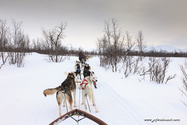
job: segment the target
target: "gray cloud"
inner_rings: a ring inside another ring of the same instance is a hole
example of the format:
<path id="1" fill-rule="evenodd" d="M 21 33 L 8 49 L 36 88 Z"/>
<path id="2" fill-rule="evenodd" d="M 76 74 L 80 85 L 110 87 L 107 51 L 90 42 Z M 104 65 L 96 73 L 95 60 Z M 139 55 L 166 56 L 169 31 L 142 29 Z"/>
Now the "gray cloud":
<path id="1" fill-rule="evenodd" d="M 187 0 L 121 0 L 79 0 L 16 0 L 18 1 L 10 0 L 3 0 L 0 5 L 0 18 L 10 20 L 12 17 L 19 21 L 23 21 L 25 31 L 33 38 L 40 37 L 41 35 L 41 27 L 48 29 L 52 28 L 57 25 L 61 22 L 67 22 L 68 24 L 67 28 L 65 32 L 67 37 L 65 39 L 65 44 L 71 43 L 72 45 L 77 47 L 82 46 L 85 48 L 89 48 L 95 47 L 95 43 L 98 38 L 102 37 L 104 28 L 104 20 L 111 18 L 116 18 L 118 21 L 120 27 L 122 28 L 123 32 L 128 31 L 135 37 L 139 30 L 142 30 L 146 41 L 148 45 L 152 45 L 167 44 L 175 46 L 178 45 L 177 47 L 181 48 L 187 45 L 186 39 L 187 35 L 187 15 L 186 17 L 187 9 Z M 182 44 L 176 44 L 177 42 Z M 182 35 L 184 39 L 181 38 Z"/>

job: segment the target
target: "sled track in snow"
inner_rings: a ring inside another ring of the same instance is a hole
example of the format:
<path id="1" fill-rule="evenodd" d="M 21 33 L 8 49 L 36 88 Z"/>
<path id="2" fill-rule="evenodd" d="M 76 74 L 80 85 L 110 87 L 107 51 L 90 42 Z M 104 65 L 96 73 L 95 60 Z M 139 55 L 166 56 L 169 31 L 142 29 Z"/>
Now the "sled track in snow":
<path id="1" fill-rule="evenodd" d="M 119 111 L 117 111 L 123 117 L 125 125 L 126 124 L 135 124 L 142 125 L 140 124 L 144 125 L 147 123 L 143 121 L 145 120 L 144 119 L 140 117 L 139 113 L 134 110 L 127 100 L 126 102 L 124 98 L 123 98 L 109 86 L 104 81 L 100 80 L 99 81 L 98 83 L 99 89 L 98 91 L 104 91 L 101 93 L 105 93 L 107 97 L 105 98 L 109 97 L 111 103 L 113 103 L 112 106 L 113 104 L 112 110 L 116 110 L 115 107 L 118 107 L 117 110 L 118 108 L 119 110 L 119 106 L 121 110 Z M 102 108 L 101 106 L 100 108 Z"/>

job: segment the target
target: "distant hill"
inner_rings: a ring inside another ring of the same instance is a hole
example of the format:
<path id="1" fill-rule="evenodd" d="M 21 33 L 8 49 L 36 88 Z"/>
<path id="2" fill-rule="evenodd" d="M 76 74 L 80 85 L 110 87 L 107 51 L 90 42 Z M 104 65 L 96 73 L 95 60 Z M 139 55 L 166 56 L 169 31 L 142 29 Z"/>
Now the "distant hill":
<path id="1" fill-rule="evenodd" d="M 171 52 L 187 52 L 187 48 L 185 49 L 179 49 L 172 46 L 166 45 L 159 45 L 154 47 L 152 46 L 147 46 L 145 50 L 148 51 L 153 50 L 153 48 L 157 51 L 166 50 L 164 51 Z"/>

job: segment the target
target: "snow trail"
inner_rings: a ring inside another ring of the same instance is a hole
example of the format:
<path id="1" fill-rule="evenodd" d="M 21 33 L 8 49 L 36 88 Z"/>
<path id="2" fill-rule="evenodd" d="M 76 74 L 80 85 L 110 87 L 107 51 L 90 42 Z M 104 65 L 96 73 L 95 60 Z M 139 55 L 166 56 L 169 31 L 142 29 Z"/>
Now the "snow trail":
<path id="1" fill-rule="evenodd" d="M 132 103 L 130 104 L 128 103 L 131 103 L 123 98 L 110 87 L 104 82 L 100 80 L 101 82 L 98 83 L 99 87 L 100 85 L 100 91 L 103 91 L 105 96 L 105 100 L 103 101 L 105 101 L 109 99 L 111 101 L 107 102 L 110 103 L 111 108 L 113 108 L 113 115 L 114 113 L 116 118 L 120 118 L 122 123 L 120 124 L 137 124 L 141 125 L 145 124 L 144 119 L 140 117 L 138 111 L 136 111 L 129 105 L 132 105 Z"/>

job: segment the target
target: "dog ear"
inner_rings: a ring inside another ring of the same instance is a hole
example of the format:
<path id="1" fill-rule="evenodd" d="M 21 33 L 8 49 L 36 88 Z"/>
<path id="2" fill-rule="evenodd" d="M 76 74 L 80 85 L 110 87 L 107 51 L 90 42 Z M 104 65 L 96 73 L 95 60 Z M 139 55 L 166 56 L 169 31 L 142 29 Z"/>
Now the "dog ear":
<path id="1" fill-rule="evenodd" d="M 71 73 L 75 76 L 74 77 L 76 76 L 75 72 L 72 71 Z"/>
<path id="2" fill-rule="evenodd" d="M 94 73 L 90 72 L 90 76 L 94 75 L 92 74 Z"/>

